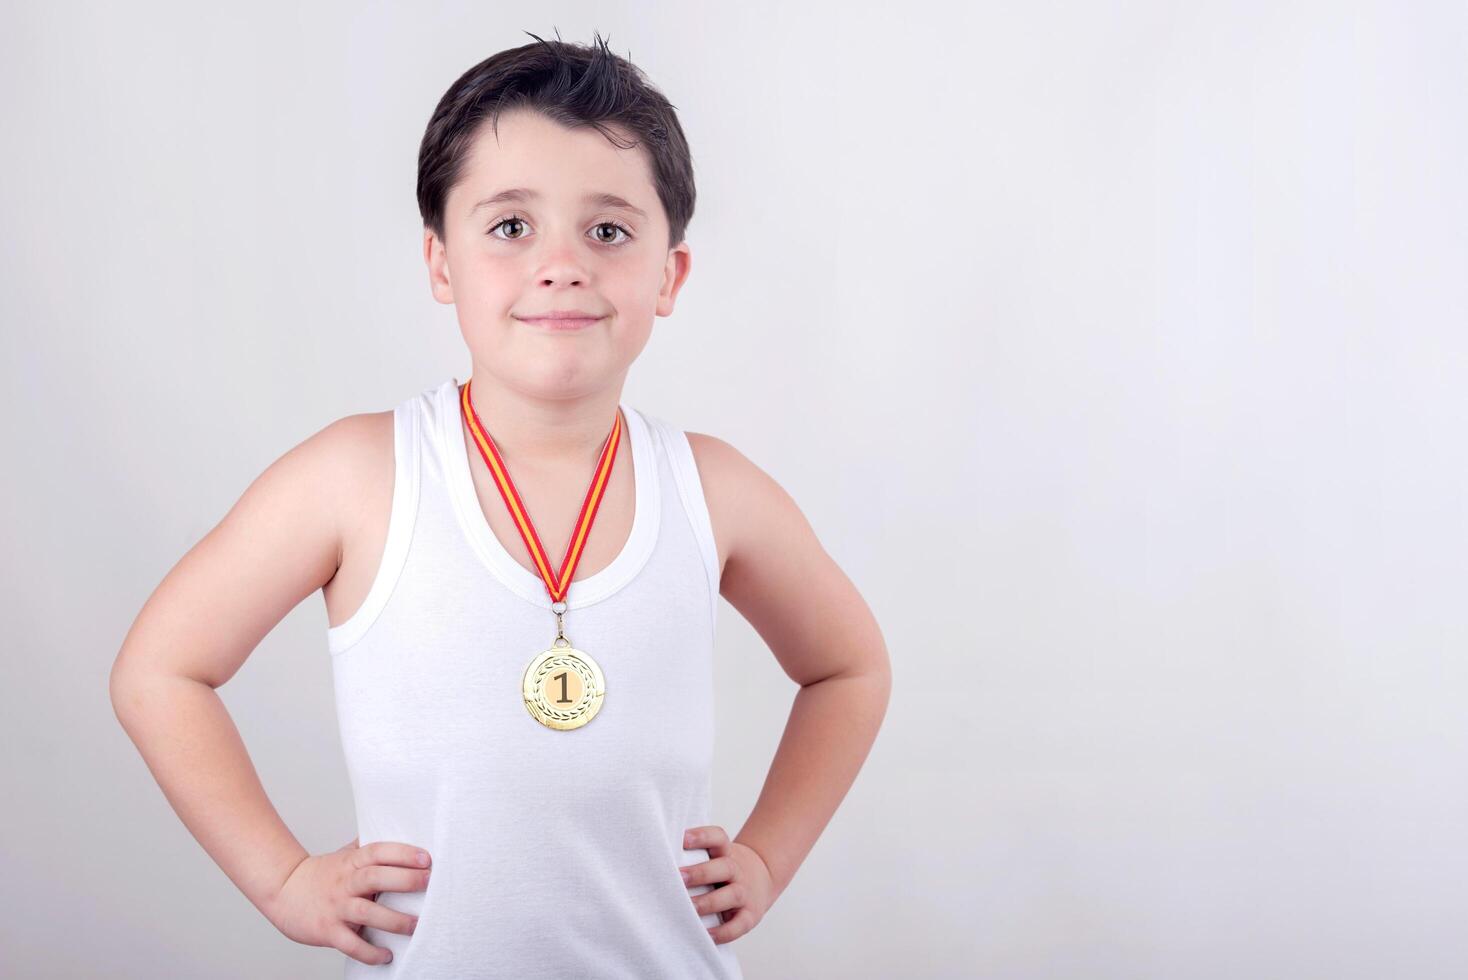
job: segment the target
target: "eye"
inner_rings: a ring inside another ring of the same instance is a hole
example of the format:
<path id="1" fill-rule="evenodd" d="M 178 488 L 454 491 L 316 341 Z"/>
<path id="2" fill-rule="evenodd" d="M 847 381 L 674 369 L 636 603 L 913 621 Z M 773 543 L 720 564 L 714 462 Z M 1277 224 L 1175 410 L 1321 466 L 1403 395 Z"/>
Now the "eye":
<path id="1" fill-rule="evenodd" d="M 621 225 L 615 222 L 603 222 L 594 227 L 598 229 L 611 229 L 614 236 L 617 232 L 621 232 L 625 236 L 625 240 L 620 242 L 616 241 L 608 241 L 604 239 L 597 239 L 604 244 L 613 245 L 619 245 L 624 244 L 632 238 L 630 231 Z"/>
<path id="2" fill-rule="evenodd" d="M 633 237 L 629 229 L 617 222 L 605 221 L 594 226 L 594 237 L 598 243 L 615 247 L 627 244 Z M 499 237 L 503 240 L 514 241 L 524 238 L 527 225 L 523 218 L 517 215 L 509 215 L 488 228 L 487 234 L 492 237 Z M 514 227 L 518 230 L 517 234 L 502 236 L 496 235 L 500 228 Z M 620 241 L 614 240 L 619 232 L 624 238 Z"/>
<path id="3" fill-rule="evenodd" d="M 489 229 L 488 234 L 493 237 L 498 229 L 507 225 L 511 225 L 524 226 L 525 222 L 518 216 L 510 215 L 498 222 Z M 517 240 L 524 235 L 522 234 L 513 236 L 506 240 Z"/>

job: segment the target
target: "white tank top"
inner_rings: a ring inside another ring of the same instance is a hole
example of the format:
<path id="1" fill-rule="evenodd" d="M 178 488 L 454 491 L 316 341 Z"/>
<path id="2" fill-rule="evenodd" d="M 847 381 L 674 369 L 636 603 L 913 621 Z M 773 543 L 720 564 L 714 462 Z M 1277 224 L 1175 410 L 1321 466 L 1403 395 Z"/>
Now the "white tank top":
<path id="1" fill-rule="evenodd" d="M 373 967 L 346 957 L 346 978 L 741 978 L 741 969 L 729 943 L 717 944 L 705 931 L 722 920 L 716 912 L 700 916 L 690 899 L 712 887 L 684 885 L 678 868 L 710 859 L 707 849 L 682 847 L 685 829 L 709 824 L 714 718 L 712 655 L 718 599 L 718 558 L 699 475 L 685 433 L 622 403 L 627 435 L 615 465 L 633 464 L 636 509 L 629 541 L 608 567 L 570 585 L 564 621 L 567 638 L 597 661 L 605 676 L 606 698 L 595 718 L 579 729 L 558 732 L 535 721 L 522 702 L 522 672 L 555 638 L 555 619 L 543 580 L 513 559 L 489 528 L 474 488 L 460 418 L 458 379 L 450 379 L 395 407 L 395 480 L 384 555 L 363 604 L 347 621 L 327 630 L 342 745 L 353 791 L 359 841 L 401 841 L 426 848 L 434 858 L 427 890 L 380 893 L 379 904 L 420 916 L 414 936 L 365 927 L 362 938 L 393 951 L 392 963 Z"/>

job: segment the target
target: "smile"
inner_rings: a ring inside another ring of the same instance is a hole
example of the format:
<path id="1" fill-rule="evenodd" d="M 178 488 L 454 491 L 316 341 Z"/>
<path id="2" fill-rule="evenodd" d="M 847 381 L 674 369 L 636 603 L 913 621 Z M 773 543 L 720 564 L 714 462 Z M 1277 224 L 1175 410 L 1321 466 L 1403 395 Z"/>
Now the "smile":
<path id="1" fill-rule="evenodd" d="M 558 332 L 582 330 L 601 321 L 602 317 L 553 316 L 551 317 L 517 317 L 520 321 L 545 329 Z"/>

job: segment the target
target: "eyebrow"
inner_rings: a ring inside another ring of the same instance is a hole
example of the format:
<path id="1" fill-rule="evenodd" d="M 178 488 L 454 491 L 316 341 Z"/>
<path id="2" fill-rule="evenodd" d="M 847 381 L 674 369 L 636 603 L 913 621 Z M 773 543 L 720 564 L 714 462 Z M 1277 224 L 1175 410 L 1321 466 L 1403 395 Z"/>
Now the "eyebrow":
<path id="1" fill-rule="evenodd" d="M 506 202 L 526 202 L 541 197 L 536 191 L 524 188 L 510 188 L 478 201 L 469 211 L 467 216 L 472 217 L 482 209 Z M 587 203 L 602 207 L 616 208 L 625 210 L 647 219 L 647 213 L 619 196 L 605 192 L 593 192 L 584 196 L 583 200 Z"/>

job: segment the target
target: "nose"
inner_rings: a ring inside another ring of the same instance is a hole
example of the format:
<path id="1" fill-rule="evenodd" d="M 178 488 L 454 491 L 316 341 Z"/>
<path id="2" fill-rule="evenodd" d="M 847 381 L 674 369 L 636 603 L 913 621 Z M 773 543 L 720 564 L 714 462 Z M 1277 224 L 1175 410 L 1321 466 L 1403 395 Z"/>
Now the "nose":
<path id="1" fill-rule="evenodd" d="M 579 285 L 584 284 L 584 280 L 581 276 L 567 273 L 563 274 L 558 273 L 556 274 L 543 274 L 540 280 L 541 285 L 547 286 L 562 285 Z"/>
<path id="2" fill-rule="evenodd" d="M 589 274 L 577 241 L 568 240 L 568 236 L 546 236 L 536 278 L 543 285 L 581 285 L 588 281 Z"/>

